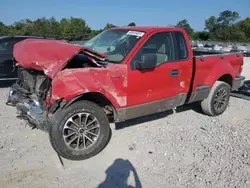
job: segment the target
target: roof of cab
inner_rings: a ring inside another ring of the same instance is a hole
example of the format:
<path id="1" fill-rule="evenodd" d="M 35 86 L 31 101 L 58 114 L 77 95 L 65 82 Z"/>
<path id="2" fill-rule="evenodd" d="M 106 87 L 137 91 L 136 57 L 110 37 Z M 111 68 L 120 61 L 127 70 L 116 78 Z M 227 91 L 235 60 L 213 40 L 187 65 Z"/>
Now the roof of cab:
<path id="1" fill-rule="evenodd" d="M 150 26 L 131 26 L 127 27 L 116 27 L 111 29 L 123 29 L 132 30 L 145 32 L 156 31 L 154 30 L 161 31 L 185 31 L 181 28 L 173 27 L 166 27 Z"/>

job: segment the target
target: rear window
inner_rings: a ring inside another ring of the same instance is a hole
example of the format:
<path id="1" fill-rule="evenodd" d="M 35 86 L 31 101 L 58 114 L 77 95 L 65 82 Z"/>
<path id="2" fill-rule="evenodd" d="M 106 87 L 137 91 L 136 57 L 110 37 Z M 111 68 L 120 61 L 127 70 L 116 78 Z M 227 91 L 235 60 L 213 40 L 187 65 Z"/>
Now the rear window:
<path id="1" fill-rule="evenodd" d="M 182 32 L 174 32 L 174 34 L 176 41 L 176 60 L 184 60 L 188 58 L 188 52 L 186 42 Z"/>

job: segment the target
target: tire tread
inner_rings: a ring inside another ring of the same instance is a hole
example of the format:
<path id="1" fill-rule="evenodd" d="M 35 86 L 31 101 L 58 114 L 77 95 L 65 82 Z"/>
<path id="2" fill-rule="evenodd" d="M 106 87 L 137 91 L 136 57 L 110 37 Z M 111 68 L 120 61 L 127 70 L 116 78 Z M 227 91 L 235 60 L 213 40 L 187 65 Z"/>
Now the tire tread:
<path id="1" fill-rule="evenodd" d="M 213 86 L 211 90 L 210 91 L 209 96 L 201 102 L 201 107 L 203 112 L 208 115 L 211 116 L 216 116 L 222 114 L 225 110 L 223 112 L 219 114 L 215 113 L 211 104 L 211 102 L 213 99 L 215 93 L 220 87 L 225 86 L 229 88 L 229 93 L 230 91 L 230 85 L 222 81 L 216 81 Z M 230 93 L 229 94 L 230 96 Z"/>
<path id="2" fill-rule="evenodd" d="M 83 160 L 87 159 L 96 155 L 103 150 L 109 141 L 111 133 L 111 129 L 110 129 L 109 125 L 109 121 L 104 111 L 96 104 L 90 101 L 83 100 L 75 102 L 65 109 L 56 113 L 52 121 L 54 123 L 49 126 L 49 139 L 52 146 L 57 153 L 61 156 L 67 159 L 72 160 Z M 59 127 L 61 122 L 65 122 L 69 117 L 76 113 L 80 110 L 86 108 L 95 109 L 93 110 L 97 113 L 98 113 L 101 118 L 101 121 L 105 122 L 104 123 L 104 125 L 101 124 L 100 126 L 108 126 L 104 128 L 108 128 L 108 132 L 104 135 L 102 141 L 104 141 L 98 144 L 100 145 L 95 146 L 95 147 L 94 151 L 85 153 L 84 155 L 73 155 L 67 152 L 66 150 L 62 151 L 61 150 L 58 146 L 58 144 L 55 135 L 55 126 Z"/>

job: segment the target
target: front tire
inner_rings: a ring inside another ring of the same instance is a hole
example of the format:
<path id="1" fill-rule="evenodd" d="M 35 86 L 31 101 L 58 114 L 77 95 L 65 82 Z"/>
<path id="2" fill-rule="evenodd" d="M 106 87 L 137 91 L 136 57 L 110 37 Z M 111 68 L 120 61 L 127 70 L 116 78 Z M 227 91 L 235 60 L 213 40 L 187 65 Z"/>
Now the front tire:
<path id="1" fill-rule="evenodd" d="M 230 96 L 230 92 L 231 88 L 230 85 L 224 82 L 220 81 L 216 81 L 211 90 L 208 97 L 204 100 L 201 103 L 201 107 L 203 112 L 208 115 L 211 116 L 217 116 L 223 113 L 227 108 L 229 102 Z"/>
<path id="2" fill-rule="evenodd" d="M 96 155 L 105 148 L 109 141 L 111 131 L 108 118 L 102 109 L 96 104 L 89 101 L 77 101 L 65 109 L 58 112 L 55 116 L 50 126 L 49 131 L 49 135 L 51 144 L 56 152 L 61 156 L 67 159 L 74 160 L 83 160 L 87 159 Z"/>

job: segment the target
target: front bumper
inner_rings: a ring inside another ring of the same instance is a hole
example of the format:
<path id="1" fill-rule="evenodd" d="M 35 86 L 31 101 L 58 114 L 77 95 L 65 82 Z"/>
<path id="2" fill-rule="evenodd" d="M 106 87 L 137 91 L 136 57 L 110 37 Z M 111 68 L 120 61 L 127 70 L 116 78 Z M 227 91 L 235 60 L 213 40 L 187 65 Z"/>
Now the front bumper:
<path id="1" fill-rule="evenodd" d="M 22 102 L 28 102 L 29 100 L 28 101 L 29 95 L 30 93 L 27 91 L 21 88 L 18 84 L 15 84 L 11 86 L 8 94 L 6 105 L 12 106 L 16 106 L 17 103 Z"/>
<path id="2" fill-rule="evenodd" d="M 27 121 L 28 124 L 33 128 L 37 128 L 47 132 L 48 130 L 47 111 L 43 110 L 39 103 L 28 96 L 28 94 L 22 93 L 18 90 L 16 85 L 14 85 L 10 88 L 8 98 L 6 104 L 7 105 L 11 106 L 15 106 L 17 110 L 17 118 Z"/>
<path id="3" fill-rule="evenodd" d="M 243 76 L 237 76 L 235 79 L 235 80 L 232 85 L 232 91 L 238 90 L 239 88 L 243 86 L 245 81 L 245 77 Z"/>

